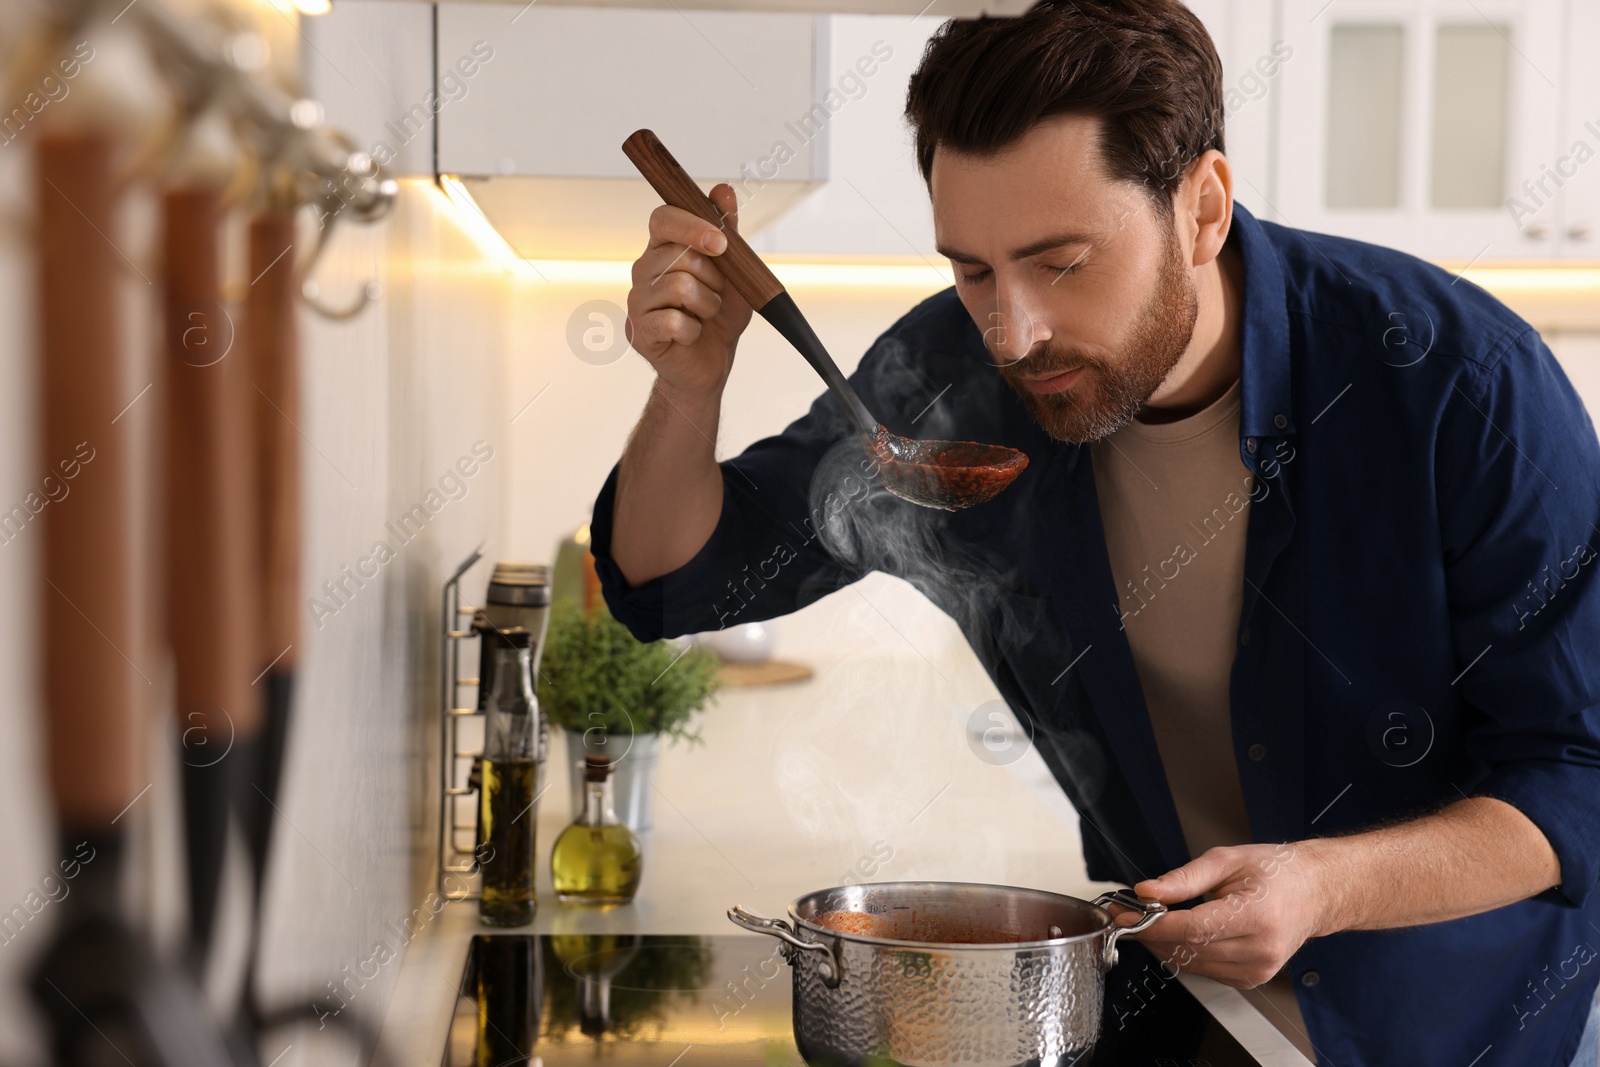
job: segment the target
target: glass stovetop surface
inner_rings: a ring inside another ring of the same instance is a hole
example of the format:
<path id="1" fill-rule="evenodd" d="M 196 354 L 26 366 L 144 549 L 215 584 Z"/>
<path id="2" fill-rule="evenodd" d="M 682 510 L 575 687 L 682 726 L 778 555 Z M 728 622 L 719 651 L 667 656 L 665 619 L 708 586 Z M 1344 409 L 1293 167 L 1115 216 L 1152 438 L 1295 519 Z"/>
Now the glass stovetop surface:
<path id="1" fill-rule="evenodd" d="M 772 938 L 742 934 L 704 936 L 496 934 L 475 936 L 460 985 L 442 1067 L 565 1067 L 578 1064 L 629 1065 L 636 1067 L 804 1067 L 791 1032 L 791 973 Z M 1171 979 L 1144 947 L 1130 938 L 1119 942 L 1119 963 L 1107 977 L 1101 1039 L 1077 1067 L 1257 1067 L 1255 1060 L 1178 981 Z"/>

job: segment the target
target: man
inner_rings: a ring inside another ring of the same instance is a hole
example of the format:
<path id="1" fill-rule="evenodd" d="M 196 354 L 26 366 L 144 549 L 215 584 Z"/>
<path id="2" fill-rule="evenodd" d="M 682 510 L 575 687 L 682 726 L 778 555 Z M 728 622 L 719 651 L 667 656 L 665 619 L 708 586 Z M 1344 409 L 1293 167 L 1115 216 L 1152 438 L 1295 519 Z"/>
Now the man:
<path id="1" fill-rule="evenodd" d="M 831 395 L 784 431 L 719 464 L 714 453 L 721 393 L 751 310 L 716 269 L 724 236 L 682 210 L 657 209 L 629 299 L 630 339 L 659 375 L 641 421 L 596 502 L 592 542 L 608 605 L 641 639 L 698 631 L 791 612 L 877 568 L 907 578 L 956 620 L 1080 815 L 1087 871 L 1175 907 L 1138 937 L 1173 971 L 1191 971 L 1241 989 L 1318 1064 L 1595 1065 L 1595 991 L 1600 978 L 1600 585 L 1600 443 L 1578 397 L 1535 331 L 1479 289 L 1407 255 L 1258 221 L 1236 204 L 1223 142 L 1221 68 L 1205 29 L 1175 0 L 1047 0 L 1022 17 L 942 26 L 910 84 L 907 109 L 942 251 L 954 264 L 957 284 L 914 307 L 870 348 L 851 381 L 894 433 L 1004 444 L 1026 452 L 1030 467 L 994 501 L 956 513 L 925 510 L 886 495 Z M 732 188 L 712 192 L 735 226 Z"/>

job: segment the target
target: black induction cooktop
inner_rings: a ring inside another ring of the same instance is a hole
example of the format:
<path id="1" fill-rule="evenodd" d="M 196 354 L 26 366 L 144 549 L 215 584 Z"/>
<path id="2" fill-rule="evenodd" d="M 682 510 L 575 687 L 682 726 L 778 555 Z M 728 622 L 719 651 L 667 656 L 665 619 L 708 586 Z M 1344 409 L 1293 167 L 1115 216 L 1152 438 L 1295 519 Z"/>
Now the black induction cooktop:
<path id="1" fill-rule="evenodd" d="M 771 938 L 738 934 L 704 937 L 632 935 L 508 935 L 475 936 L 462 977 L 442 1067 L 564 1067 L 581 1063 L 646 1067 L 805 1067 L 791 1036 L 791 974 Z M 1077 1067 L 1255 1067 L 1259 1064 L 1141 944 L 1126 938 L 1119 945 L 1119 963 L 1107 977 L 1102 1037 Z"/>

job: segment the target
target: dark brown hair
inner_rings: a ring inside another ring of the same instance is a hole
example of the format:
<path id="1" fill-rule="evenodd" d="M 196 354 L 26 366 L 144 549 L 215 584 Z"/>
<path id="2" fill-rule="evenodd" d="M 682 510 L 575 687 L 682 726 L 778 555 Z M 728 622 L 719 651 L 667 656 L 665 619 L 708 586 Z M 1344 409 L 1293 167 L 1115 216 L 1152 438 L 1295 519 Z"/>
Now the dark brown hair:
<path id="1" fill-rule="evenodd" d="M 1190 163 L 1209 149 L 1223 150 L 1223 84 L 1221 64 L 1207 30 L 1179 0 L 1042 0 L 1021 16 L 948 20 L 930 39 L 909 84 L 905 115 L 914 131 L 917 162 L 925 182 L 930 181 L 935 149 L 940 146 L 974 155 L 990 155 L 1017 141 L 1044 117 L 1064 113 L 1086 113 L 1101 117 L 1103 159 L 1112 178 L 1144 184 L 1158 204 L 1170 212 L 1172 195 Z"/>

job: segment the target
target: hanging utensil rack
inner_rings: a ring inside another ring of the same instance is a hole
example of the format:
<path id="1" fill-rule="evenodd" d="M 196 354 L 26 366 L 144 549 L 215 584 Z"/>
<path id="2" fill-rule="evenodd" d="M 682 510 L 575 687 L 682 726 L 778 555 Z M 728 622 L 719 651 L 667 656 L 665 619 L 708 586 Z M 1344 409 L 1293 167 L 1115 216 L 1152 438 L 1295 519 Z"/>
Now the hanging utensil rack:
<path id="1" fill-rule="evenodd" d="M 349 319 L 379 295 L 375 283 L 363 284 L 356 300 L 340 308 L 319 302 L 309 274 L 337 221 L 375 222 L 390 212 L 400 188 L 349 136 L 324 124 L 321 106 L 282 91 L 265 73 L 266 45 L 240 18 L 221 11 L 178 17 L 160 0 L 54 0 L 41 8 L 6 75 L 16 84 L 34 84 L 79 34 L 130 32 L 132 49 L 172 94 L 142 149 L 131 113 L 92 105 L 58 128 L 53 113 L 36 135 L 41 338 L 36 355 L 45 389 L 40 444 L 54 459 L 90 425 L 115 474 L 47 525 L 44 569 L 58 597 L 45 596 L 44 675 L 53 686 L 42 709 L 42 731 L 71 774 L 55 773 L 51 796 L 58 825 L 89 834 L 109 853 L 78 886 L 33 971 L 35 1004 L 60 1059 L 86 1063 L 93 1052 L 78 1041 L 86 1026 L 103 1035 L 102 1022 L 146 1064 L 214 1066 L 252 1061 L 260 1033 L 304 1024 L 318 1014 L 314 1001 L 262 1012 L 252 999 L 206 997 L 206 940 L 190 934 L 198 976 L 150 941 L 148 927 L 128 920 L 117 897 L 118 854 L 133 831 L 115 825 L 137 800 L 138 754 L 147 744 L 140 704 L 161 698 L 139 694 L 124 646 L 137 648 L 151 584 L 132 579 L 139 547 L 181 545 L 171 534 L 182 518 L 162 529 L 148 519 L 173 497 L 173 479 L 141 477 L 153 466 L 118 423 L 116 383 L 129 381 L 131 324 L 116 281 L 125 264 L 142 274 L 115 244 L 122 194 L 138 186 L 164 204 L 160 289 L 167 335 L 162 354 L 184 361 L 170 333 L 176 314 L 200 305 L 226 313 L 220 239 L 227 214 L 238 207 L 281 212 L 290 228 L 297 209 L 308 204 L 320 210 L 318 243 L 292 276 L 301 299 L 324 317 Z M 255 619 L 259 599 L 239 577 L 238 547 L 252 526 L 235 501 L 212 499 L 195 514 L 230 523 L 214 538 L 231 552 L 228 580 L 207 581 L 202 591 L 235 615 Z M 225 698 L 239 720 L 238 743 L 201 798 L 223 821 L 237 812 L 234 788 L 248 771 L 254 697 L 242 686 Z M 234 171 L 234 195 L 220 182 L 185 173 L 184 157 L 196 125 L 222 119 L 237 151 L 216 153 Z M 209 385 L 180 398 L 166 387 L 168 412 L 236 430 L 243 420 Z M 246 499 L 252 474 L 247 445 L 212 434 L 183 448 L 213 458 L 232 448 L 224 482 Z M 377 1038 L 360 1016 L 334 1011 L 319 1016 L 370 1050 Z M 191 662 L 218 663 L 211 647 L 164 630 L 151 645 L 188 643 Z M 259 938 L 260 893 L 253 893 L 243 919 Z M 180 551 L 163 572 L 201 566 Z M 230 662 L 225 673 L 240 679 L 253 665 Z M 59 624 L 64 618 L 80 630 L 92 615 L 93 638 Z M 8 38 L 24 20 L 13 18 L 0 33 Z M 224 368 L 240 370 L 241 354 Z M 141 491 L 154 505 L 139 508 Z"/>
<path id="2" fill-rule="evenodd" d="M 473 628 L 461 628 L 462 620 L 474 618 L 480 609 L 460 602 L 460 581 L 483 556 L 481 544 L 467 557 L 444 584 L 441 609 L 440 711 L 440 784 L 436 890 L 443 899 L 453 901 L 476 899 L 480 894 L 479 882 L 467 880 L 480 872 L 476 856 L 476 820 L 462 824 L 459 820 L 460 797 L 476 797 L 479 789 L 471 783 L 471 768 L 481 752 L 461 750 L 461 727 L 465 719 L 482 717 L 475 700 L 471 706 L 461 704 L 460 688 L 479 686 L 480 678 L 460 676 L 461 641 L 479 638 Z M 460 846 L 462 833 L 470 835 L 466 849 Z M 456 884 L 450 885 L 452 875 Z"/>
<path id="3" fill-rule="evenodd" d="M 159 0 L 128 4 L 123 0 L 60 0 L 44 21 L 46 36 L 59 42 L 110 15 L 112 24 L 127 16 L 182 102 L 189 120 L 209 109 L 225 113 L 241 145 L 247 148 L 263 170 L 271 170 L 286 178 L 285 192 L 292 207 L 311 205 L 319 212 L 319 224 L 308 256 L 296 269 L 300 300 L 322 317 L 336 321 L 351 320 L 382 294 L 380 284 L 371 280 L 360 285 L 353 299 L 342 307 L 328 304 L 310 275 L 320 261 L 338 222 L 373 223 L 388 216 L 398 196 L 399 184 L 345 132 L 324 123 L 322 107 L 314 100 L 285 93 L 260 69 L 265 48 L 257 34 L 225 25 L 216 18 L 180 17 Z M 40 49 L 39 57 L 54 58 L 50 49 Z"/>

